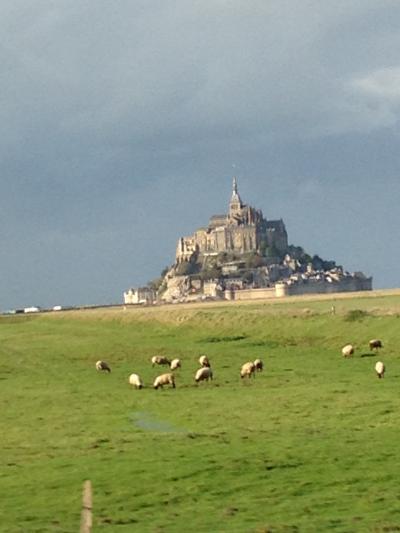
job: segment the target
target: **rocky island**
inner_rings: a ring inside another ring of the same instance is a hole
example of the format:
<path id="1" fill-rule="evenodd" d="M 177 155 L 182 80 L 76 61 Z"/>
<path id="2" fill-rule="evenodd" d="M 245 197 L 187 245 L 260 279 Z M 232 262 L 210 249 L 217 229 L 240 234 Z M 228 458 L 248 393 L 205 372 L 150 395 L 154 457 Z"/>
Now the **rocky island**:
<path id="1" fill-rule="evenodd" d="M 297 294 L 326 293 L 367 290 L 372 290 L 372 278 L 366 276 L 361 272 L 349 273 L 333 260 L 325 260 L 316 255 L 309 255 L 301 246 L 288 245 L 288 234 L 283 220 L 270 220 L 264 217 L 262 211 L 244 203 L 239 195 L 237 180 L 233 178 L 232 192 L 227 213 L 211 216 L 207 225 L 196 230 L 192 235 L 178 238 L 174 264 L 164 270 L 159 278 L 149 283 L 148 287 L 130 289 L 124 293 L 124 303 L 147 303 L 156 301 L 173 302 L 213 299 L 244 299 L 273 298 Z"/>

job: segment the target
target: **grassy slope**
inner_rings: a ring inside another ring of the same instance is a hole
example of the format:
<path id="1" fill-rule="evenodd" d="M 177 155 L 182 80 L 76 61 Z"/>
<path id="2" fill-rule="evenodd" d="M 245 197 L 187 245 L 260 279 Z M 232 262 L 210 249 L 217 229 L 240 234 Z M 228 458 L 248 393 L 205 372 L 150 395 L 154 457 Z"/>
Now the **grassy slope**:
<path id="1" fill-rule="evenodd" d="M 371 298 L 336 300 L 336 315 L 330 315 L 331 300 L 293 300 L 287 303 L 143 309 L 101 311 L 1 318 L 0 323 L 0 391 L 1 411 L 0 530 L 9 532 L 78 531 L 82 480 L 91 478 L 94 489 L 94 531 L 392 531 L 400 529 L 399 487 L 400 463 L 398 458 L 400 361 L 397 350 L 400 343 L 400 296 Z M 175 390 L 129 390 L 127 376 L 137 371 L 149 386 L 159 369 L 152 369 L 148 359 L 157 352 L 183 358 Z M 377 357 L 370 356 L 367 343 L 371 337 L 381 337 L 386 344 L 379 357 L 387 364 L 387 378 L 378 381 L 373 369 Z M 193 375 L 202 352 L 210 356 L 216 380 L 211 384 L 193 385 Z M 241 382 L 237 375 L 241 364 L 259 356 L 265 361 L 266 370 L 250 382 Z M 93 369 L 96 359 L 105 358 L 114 369 L 110 375 L 100 375 Z M 358 347 L 355 358 L 343 361 L 339 348 L 349 341 Z M 350 309 L 365 309 L 369 314 L 353 322 L 346 319 Z"/>

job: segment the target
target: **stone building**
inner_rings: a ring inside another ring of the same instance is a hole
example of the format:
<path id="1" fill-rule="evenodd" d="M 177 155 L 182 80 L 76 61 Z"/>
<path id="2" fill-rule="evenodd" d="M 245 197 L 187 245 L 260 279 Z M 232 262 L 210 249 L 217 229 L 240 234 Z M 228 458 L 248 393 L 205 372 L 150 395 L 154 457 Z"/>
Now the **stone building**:
<path id="1" fill-rule="evenodd" d="M 216 255 L 223 252 L 231 252 L 241 254 L 249 252 L 258 252 L 267 247 L 280 253 L 284 253 L 288 245 L 288 237 L 283 220 L 268 220 L 264 218 L 262 211 L 243 203 L 238 192 L 236 177 L 233 181 L 233 188 L 227 214 L 215 215 L 211 217 L 207 226 L 196 230 L 193 235 L 186 237 L 181 237 L 178 241 L 176 252 L 176 262 L 191 261 L 199 256 Z"/>
<path id="2" fill-rule="evenodd" d="M 154 291 L 148 287 L 142 287 L 138 288 L 131 288 L 123 293 L 124 299 L 124 304 L 151 304 L 156 299 L 156 295 Z"/>

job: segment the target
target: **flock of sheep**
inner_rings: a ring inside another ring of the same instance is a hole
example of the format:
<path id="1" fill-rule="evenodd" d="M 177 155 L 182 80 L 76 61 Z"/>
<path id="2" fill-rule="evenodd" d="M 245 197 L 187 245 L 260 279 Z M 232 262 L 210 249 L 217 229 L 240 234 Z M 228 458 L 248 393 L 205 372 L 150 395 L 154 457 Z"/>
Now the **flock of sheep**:
<path id="1" fill-rule="evenodd" d="M 173 389 L 176 387 L 175 382 L 174 371 L 181 368 L 181 360 L 177 358 L 170 361 L 166 356 L 153 356 L 151 360 L 152 368 L 156 365 L 169 365 L 171 372 L 161 374 L 155 378 L 153 385 L 154 389 L 162 388 L 166 385 L 170 385 Z M 209 358 L 203 354 L 199 359 L 200 368 L 196 371 L 194 379 L 196 383 L 203 381 L 208 381 L 213 379 L 213 374 Z M 250 361 L 243 364 L 240 371 L 240 378 L 246 378 L 255 377 L 255 373 L 263 370 L 263 363 L 261 359 L 257 359 L 253 362 Z M 131 386 L 137 389 L 145 387 L 141 378 L 138 374 L 134 373 L 129 376 L 128 381 Z M 100 360 L 96 362 L 96 370 L 110 373 L 112 368 L 104 361 Z"/>
<path id="2" fill-rule="evenodd" d="M 178 357 L 170 361 L 167 357 L 159 355 L 152 357 L 151 361 L 152 367 L 159 365 L 168 365 L 170 368 L 170 372 L 159 375 L 155 378 L 153 385 L 154 389 L 162 388 L 167 385 L 176 388 L 175 381 L 174 371 L 181 368 L 181 361 Z M 196 372 L 194 378 L 195 382 L 208 381 L 213 379 L 213 374 L 209 358 L 203 354 L 199 359 L 200 368 Z M 249 361 L 243 364 L 240 370 L 240 378 L 247 378 L 255 377 L 256 372 L 263 371 L 263 363 L 261 359 L 257 359 L 254 361 Z M 141 378 L 137 373 L 132 373 L 129 377 L 128 381 L 131 386 L 137 389 L 145 387 Z M 351 357 L 355 351 L 353 344 L 346 344 L 342 349 L 342 355 L 346 358 Z M 104 361 L 100 360 L 96 362 L 96 371 L 111 372 L 111 367 Z M 385 373 L 385 366 L 382 361 L 378 361 L 375 366 L 375 370 L 378 378 L 383 378 Z M 369 349 L 377 351 L 384 346 L 380 339 L 373 339 L 369 341 Z"/>
<path id="3" fill-rule="evenodd" d="M 375 365 L 375 371 L 379 379 L 383 378 L 386 370 L 384 363 L 382 361 L 378 361 Z M 354 346 L 351 344 L 346 344 L 342 349 L 342 355 L 346 358 L 350 357 L 354 354 L 355 350 Z M 372 350 L 378 351 L 378 349 L 383 348 L 383 342 L 379 339 L 373 339 L 369 341 L 369 349 Z"/>

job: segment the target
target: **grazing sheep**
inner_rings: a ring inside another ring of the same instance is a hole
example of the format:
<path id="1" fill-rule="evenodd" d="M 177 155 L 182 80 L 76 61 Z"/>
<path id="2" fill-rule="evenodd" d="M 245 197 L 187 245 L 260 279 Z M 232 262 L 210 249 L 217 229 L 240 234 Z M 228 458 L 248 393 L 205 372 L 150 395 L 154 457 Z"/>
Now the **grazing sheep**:
<path id="1" fill-rule="evenodd" d="M 255 366 L 253 362 L 246 362 L 242 367 L 240 373 L 241 378 L 247 377 L 250 378 L 251 374 L 254 378 L 255 376 Z"/>
<path id="2" fill-rule="evenodd" d="M 100 361 L 97 361 L 95 366 L 97 371 L 105 371 L 109 373 L 111 372 L 111 369 L 108 364 L 104 361 L 98 360 Z"/>
<path id="3" fill-rule="evenodd" d="M 354 349 L 353 345 L 349 344 L 346 344 L 342 349 L 342 353 L 343 357 L 347 357 L 345 358 L 352 356 L 354 353 Z"/>
<path id="4" fill-rule="evenodd" d="M 137 374 L 134 373 L 129 376 L 129 384 L 133 386 L 135 388 L 139 389 L 143 388 L 143 383 L 141 379 Z"/>
<path id="5" fill-rule="evenodd" d="M 170 369 L 172 370 L 176 370 L 177 368 L 181 368 L 181 362 L 179 358 L 175 358 L 177 359 L 173 359 L 170 364 Z"/>
<path id="6" fill-rule="evenodd" d="M 175 387 L 174 375 L 171 373 L 167 373 L 165 374 L 159 375 L 155 380 L 153 385 L 155 389 L 158 389 L 159 387 L 163 388 L 164 385 L 168 385 L 169 383 L 174 389 Z"/>
<path id="7" fill-rule="evenodd" d="M 153 356 L 151 360 L 152 365 L 153 367 L 156 365 L 170 365 L 170 361 L 164 356 Z"/>
<path id="8" fill-rule="evenodd" d="M 210 367 L 210 363 L 208 357 L 204 355 L 201 355 L 199 359 L 199 363 L 201 367 Z"/>
<path id="9" fill-rule="evenodd" d="M 377 339 L 373 339 L 369 341 L 369 349 L 372 350 L 376 350 L 383 347 L 383 344 L 381 340 Z"/>
<path id="10" fill-rule="evenodd" d="M 254 362 L 255 370 L 259 372 L 263 370 L 263 363 L 261 359 L 256 359 Z"/>
<path id="11" fill-rule="evenodd" d="M 379 361 L 378 361 L 375 366 L 375 370 L 379 379 L 384 377 L 385 370 L 385 366 L 383 362 Z"/>
<path id="12" fill-rule="evenodd" d="M 196 383 L 206 380 L 207 382 L 210 378 L 211 380 L 213 379 L 213 375 L 212 371 L 210 367 L 202 367 L 196 372 L 195 379 Z"/>

